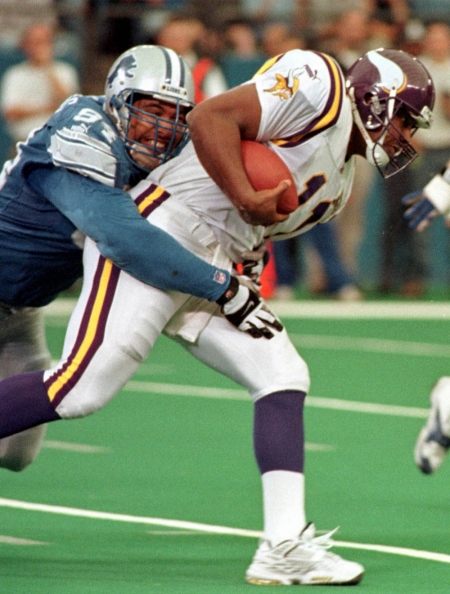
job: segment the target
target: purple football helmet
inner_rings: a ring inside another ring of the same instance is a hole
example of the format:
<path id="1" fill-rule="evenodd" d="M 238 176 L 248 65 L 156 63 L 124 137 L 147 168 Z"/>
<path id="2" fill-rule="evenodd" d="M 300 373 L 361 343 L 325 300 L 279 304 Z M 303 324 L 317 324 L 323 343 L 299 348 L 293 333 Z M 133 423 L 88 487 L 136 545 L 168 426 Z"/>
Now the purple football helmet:
<path id="1" fill-rule="evenodd" d="M 384 178 L 390 177 L 406 167 L 417 157 L 417 153 L 411 144 L 392 121 L 395 116 L 400 116 L 413 133 L 419 128 L 430 128 L 432 121 L 432 111 L 435 99 L 435 89 L 429 73 L 420 61 L 407 53 L 399 50 L 385 49 L 376 49 L 368 52 L 350 67 L 346 75 L 346 88 L 352 103 L 353 117 L 367 145 L 366 156 L 370 163 L 378 168 Z M 392 134 L 397 141 L 398 149 L 393 155 L 382 147 L 388 133 Z M 367 131 L 378 131 L 382 132 L 378 140 L 373 141 Z"/>

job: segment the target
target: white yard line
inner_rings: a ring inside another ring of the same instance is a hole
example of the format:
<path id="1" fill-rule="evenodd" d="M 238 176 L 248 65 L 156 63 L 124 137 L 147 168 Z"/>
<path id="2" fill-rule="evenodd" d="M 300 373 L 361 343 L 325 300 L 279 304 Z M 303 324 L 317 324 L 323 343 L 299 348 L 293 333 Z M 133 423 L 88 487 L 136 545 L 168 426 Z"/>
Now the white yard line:
<path id="1" fill-rule="evenodd" d="M 403 319 L 407 320 L 430 319 L 450 321 L 450 302 L 418 302 L 398 301 L 392 302 L 376 301 L 346 302 L 324 301 L 307 301 L 298 300 L 294 301 L 271 301 L 269 305 L 283 318 L 314 318 L 357 319 Z"/>
<path id="2" fill-rule="evenodd" d="M 442 302 L 376 301 L 348 302 L 339 302 L 328 300 L 297 300 L 295 301 L 270 301 L 271 306 L 281 317 L 290 318 L 325 318 L 348 319 L 433 319 L 450 321 L 450 302 Z M 44 309 L 48 316 L 69 316 L 77 300 L 70 298 L 66 299 L 62 298 L 56 300 Z"/>
<path id="3" fill-rule="evenodd" d="M 147 382 L 132 380 L 123 389 L 123 391 L 130 392 L 142 392 L 150 394 L 154 393 L 159 394 L 216 399 L 246 400 L 250 402 L 250 396 L 245 390 L 185 385 L 151 382 Z M 362 413 L 404 417 L 426 418 L 429 413 L 429 409 L 423 408 L 380 404 L 361 402 L 339 399 L 308 396 L 305 401 L 307 406 Z"/>
<path id="4" fill-rule="evenodd" d="M 30 546 L 47 545 L 50 543 L 45 542 L 13 537 L 5 535 L 0 535 L 0 545 L 3 544 L 18 546 Z"/>
<path id="5" fill-rule="evenodd" d="M 45 440 L 42 447 L 50 449 L 55 449 L 60 450 L 71 451 L 79 453 L 94 454 L 102 454 L 111 452 L 111 448 L 99 446 L 93 446 L 86 444 L 73 443 L 61 441 L 51 440 Z"/>
<path id="6" fill-rule="evenodd" d="M 426 357 L 437 357 L 450 358 L 450 344 L 442 344 L 395 340 L 323 335 L 313 335 L 288 333 L 294 345 L 300 348 L 307 348 L 325 350 L 344 350 L 362 352 L 360 351 L 376 353 Z"/>
<path id="7" fill-rule="evenodd" d="M 105 520 L 148 525 L 163 526 L 169 528 L 214 534 L 258 538 L 262 537 L 262 532 L 194 522 L 119 514 L 35 503 L 0 498 L 0 507 L 5 507 L 30 511 L 47 513 L 98 520 Z M 450 555 L 428 551 L 417 550 L 408 548 L 340 541 L 335 541 L 335 545 L 339 547 L 366 550 L 382 553 L 393 554 L 446 563 L 450 563 Z"/>

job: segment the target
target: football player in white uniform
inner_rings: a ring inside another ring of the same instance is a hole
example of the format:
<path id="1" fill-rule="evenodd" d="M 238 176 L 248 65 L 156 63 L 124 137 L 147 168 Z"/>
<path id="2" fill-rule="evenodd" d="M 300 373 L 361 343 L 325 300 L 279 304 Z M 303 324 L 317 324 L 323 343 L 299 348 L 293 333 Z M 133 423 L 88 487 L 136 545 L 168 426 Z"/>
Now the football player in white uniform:
<path id="1" fill-rule="evenodd" d="M 417 465 L 424 474 L 431 474 L 439 468 L 450 449 L 450 377 L 442 376 L 435 384 L 430 395 L 431 408 L 427 422 L 420 432 L 414 450 L 414 458 Z M 434 176 L 428 184 L 422 190 L 406 195 L 403 199 L 403 203 L 407 208 L 404 214 L 404 218 L 410 229 L 420 232 L 427 228 L 434 219 L 441 215 L 445 216 L 447 227 L 450 222 L 450 160 L 440 173 Z"/>
<path id="2" fill-rule="evenodd" d="M 40 370 L 50 365 L 50 356 L 46 347 L 42 308 L 83 275 L 82 250 L 83 234 L 94 238 L 102 254 L 140 280 L 162 288 L 175 289 L 199 295 L 213 301 L 223 294 L 229 283 L 229 271 L 219 269 L 196 257 L 160 229 L 149 225 L 141 216 L 126 192 L 153 169 L 176 155 L 187 141 L 186 113 L 193 107 L 194 85 L 189 68 L 176 53 L 160 46 L 138 46 L 123 53 L 112 65 L 107 77 L 104 97 L 73 95 L 55 113 L 44 126 L 33 131 L 25 142 L 17 144 L 17 157 L 5 164 L 0 176 L 0 378 L 25 371 Z M 17 471 L 24 469 L 38 454 L 46 428 L 42 426 L 0 441 L 0 466 Z"/>
<path id="3" fill-rule="evenodd" d="M 231 271 L 235 265 L 256 256 L 262 243 L 307 231 L 312 225 L 328 220 L 343 207 L 351 190 L 354 154 L 364 154 L 386 177 L 407 166 L 416 155 L 409 139 L 417 126 L 429 127 L 435 92 L 428 73 L 417 60 L 402 52 L 387 50 L 370 51 L 349 70 L 346 79 L 333 59 L 317 52 L 294 50 L 270 60 L 249 83 L 198 105 L 190 114 L 193 145 L 187 145 L 179 157 L 160 167 L 131 191 L 140 213 L 204 260 Z M 307 523 L 304 509 L 303 438 L 303 404 L 310 385 L 308 367 L 292 344 L 280 322 L 267 310 L 255 308 L 250 318 L 240 322 L 241 333 L 224 319 L 240 316 L 257 291 L 251 269 L 247 294 L 236 300 L 237 279 L 215 304 L 174 291 L 162 291 L 139 282 L 100 254 L 93 241 L 87 239 L 84 255 L 84 281 L 82 293 L 69 323 L 62 359 L 54 368 L 41 374 L 23 374 L 0 382 L 0 436 L 26 428 L 33 423 L 85 416 L 101 408 L 122 388 L 149 353 L 161 332 L 175 339 L 196 358 L 246 387 L 254 402 L 254 450 L 262 478 L 265 535 L 245 576 L 251 584 L 354 584 L 360 581 L 365 570 L 359 563 L 347 561 L 328 551 L 330 535 L 315 537 L 314 525 Z M 248 181 L 240 157 L 240 138 L 262 141 L 281 156 L 293 173 L 299 197 L 299 207 L 283 221 L 276 214 L 276 197 L 269 191 L 255 192 Z"/>

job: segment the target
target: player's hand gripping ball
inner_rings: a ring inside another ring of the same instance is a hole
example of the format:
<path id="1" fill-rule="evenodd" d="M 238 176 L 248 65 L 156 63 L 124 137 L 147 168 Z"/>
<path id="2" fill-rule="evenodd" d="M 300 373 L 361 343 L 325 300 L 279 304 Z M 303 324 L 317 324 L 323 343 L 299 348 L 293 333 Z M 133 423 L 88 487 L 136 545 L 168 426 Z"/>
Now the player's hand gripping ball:
<path id="1" fill-rule="evenodd" d="M 250 182 L 255 191 L 265 190 L 275 188 L 282 180 L 291 180 L 291 186 L 281 195 L 277 205 L 277 212 L 281 214 L 289 214 L 295 210 L 298 206 L 298 197 L 294 180 L 290 171 L 282 159 L 265 145 L 255 141 L 243 140 L 241 142 L 242 156 L 245 169 Z"/>

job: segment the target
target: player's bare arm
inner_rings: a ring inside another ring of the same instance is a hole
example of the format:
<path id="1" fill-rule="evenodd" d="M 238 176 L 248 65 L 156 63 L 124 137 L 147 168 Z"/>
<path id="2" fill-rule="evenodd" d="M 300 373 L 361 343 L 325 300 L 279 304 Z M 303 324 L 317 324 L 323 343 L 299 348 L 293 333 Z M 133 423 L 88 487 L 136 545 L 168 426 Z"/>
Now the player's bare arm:
<path id="1" fill-rule="evenodd" d="M 251 185 L 245 172 L 241 154 L 241 139 L 256 140 L 261 119 L 261 108 L 256 89 L 251 83 L 231 90 L 200 103 L 187 116 L 190 134 L 200 161 L 209 175 L 239 211 L 242 217 L 247 223 L 255 225 L 266 225 L 285 220 L 288 216 L 280 214 L 276 210 L 278 199 L 290 184 L 290 180 L 282 181 L 274 188 L 256 192 Z"/>

